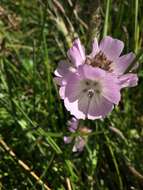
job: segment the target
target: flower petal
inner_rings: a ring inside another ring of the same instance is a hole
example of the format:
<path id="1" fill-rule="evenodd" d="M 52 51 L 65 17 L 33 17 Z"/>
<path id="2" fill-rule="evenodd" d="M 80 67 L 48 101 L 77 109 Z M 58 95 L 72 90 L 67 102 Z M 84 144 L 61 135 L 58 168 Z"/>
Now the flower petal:
<path id="1" fill-rule="evenodd" d="M 98 79 L 104 77 L 105 77 L 106 72 L 103 70 L 99 68 L 90 66 L 91 65 L 85 65 L 87 64 L 83 65 L 78 68 L 78 73 L 81 75 L 79 76 L 83 78 L 81 79 L 89 79 L 93 80 Z"/>
<path id="2" fill-rule="evenodd" d="M 65 73 L 66 75 L 68 70 L 69 72 L 69 68 L 72 66 L 71 63 L 67 60 L 63 60 L 59 62 L 58 65 L 58 66 L 54 73 L 56 76 L 61 77 L 65 75 Z"/>
<path id="3" fill-rule="evenodd" d="M 57 68 L 54 73 L 58 78 L 59 76 L 59 80 L 57 77 L 55 80 L 58 85 L 62 85 L 66 83 L 66 80 L 67 76 L 68 76 L 72 73 L 76 72 L 76 70 L 71 63 L 67 60 L 62 60 L 64 61 L 60 61 L 58 64 L 58 68 Z M 61 81 L 60 79 L 61 77 Z"/>
<path id="4" fill-rule="evenodd" d="M 129 66 L 135 58 L 135 54 L 131 52 L 132 53 L 129 53 L 118 58 L 115 63 L 114 62 L 112 68 L 115 73 L 119 75 L 124 73 Z"/>
<path id="5" fill-rule="evenodd" d="M 123 76 L 119 77 L 119 81 L 120 81 L 121 88 L 129 87 L 133 87 L 137 85 L 138 81 L 138 79 L 137 74 L 136 74 L 128 73 L 130 74 L 121 75 Z"/>
<path id="6" fill-rule="evenodd" d="M 71 74 L 68 78 L 67 83 L 65 90 L 65 96 L 68 97 L 69 101 L 72 102 L 76 100 L 77 100 L 80 95 L 82 89 L 80 87 L 80 76 L 79 76 L 75 74 Z"/>
<path id="7" fill-rule="evenodd" d="M 95 56 L 99 51 L 98 43 L 97 38 L 94 38 L 92 45 L 92 51 L 90 55 L 88 55 L 92 58 L 96 57 Z"/>
<path id="8" fill-rule="evenodd" d="M 91 98 L 85 93 L 83 93 L 80 97 L 78 101 L 78 108 L 81 112 L 85 114 L 85 117 L 87 117 L 89 106 Z"/>
<path id="9" fill-rule="evenodd" d="M 84 48 L 81 44 L 80 40 L 78 39 L 77 39 L 73 42 L 73 46 L 68 50 L 67 54 L 69 58 L 76 67 L 77 67 L 82 64 L 83 64 L 86 58 L 85 56 L 85 52 Z"/>
<path id="10" fill-rule="evenodd" d="M 106 37 L 104 37 L 101 41 L 99 47 L 99 48 L 107 57 L 109 59 L 112 61 L 113 61 L 118 57 L 119 57 L 124 47 L 124 43 L 121 41 L 117 39 L 112 38 L 108 36 Z"/>
<path id="11" fill-rule="evenodd" d="M 120 89 L 119 81 L 118 80 L 116 76 L 111 74 L 107 74 L 105 78 L 102 81 L 102 97 L 103 95 L 105 99 L 106 98 L 109 101 L 115 104 L 118 104 L 121 98 Z"/>
<path id="12" fill-rule="evenodd" d="M 65 98 L 64 100 L 64 104 L 67 110 L 70 111 L 71 115 L 73 115 L 78 119 L 85 119 L 85 114 L 81 111 L 79 110 L 78 105 L 78 100 L 74 101 L 76 102 L 71 102 L 67 99 L 69 98 Z"/>
<path id="13" fill-rule="evenodd" d="M 88 112 L 88 119 L 94 120 L 95 119 L 104 118 L 108 113 L 112 111 L 113 107 L 113 103 L 112 103 L 103 97 L 99 97 L 93 96 L 91 100 Z"/>

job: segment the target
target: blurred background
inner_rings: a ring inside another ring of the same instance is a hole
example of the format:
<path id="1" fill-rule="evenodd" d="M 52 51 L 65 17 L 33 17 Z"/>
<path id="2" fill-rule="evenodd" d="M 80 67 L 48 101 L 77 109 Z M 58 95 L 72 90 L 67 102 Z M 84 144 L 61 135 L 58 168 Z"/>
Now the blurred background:
<path id="1" fill-rule="evenodd" d="M 143 52 L 142 48 L 143 44 L 143 0 L 137 0 L 58 0 L 1 0 L 0 3 L 0 189 L 5 190 L 32 190 L 39 189 L 66 190 L 143 190 L 143 86 Z M 133 51 L 138 55 L 140 65 L 138 70 L 139 80 L 139 85 L 131 89 L 127 89 L 122 92 L 122 100 L 119 105 L 105 121 L 100 128 L 100 121 L 85 121 L 84 125 L 90 127 L 92 131 L 84 151 L 80 153 L 73 153 L 72 148 L 73 144 L 65 145 L 62 138 L 66 135 L 70 135 L 67 129 L 67 122 L 71 117 L 64 107 L 58 93 L 58 88 L 54 82 L 54 71 L 59 61 L 66 58 L 66 53 L 75 38 L 79 36 L 88 53 L 91 51 L 91 43 L 94 37 L 101 39 L 105 35 L 110 35 L 125 42 L 124 54 Z M 99 125 L 100 131 L 96 132 Z"/>

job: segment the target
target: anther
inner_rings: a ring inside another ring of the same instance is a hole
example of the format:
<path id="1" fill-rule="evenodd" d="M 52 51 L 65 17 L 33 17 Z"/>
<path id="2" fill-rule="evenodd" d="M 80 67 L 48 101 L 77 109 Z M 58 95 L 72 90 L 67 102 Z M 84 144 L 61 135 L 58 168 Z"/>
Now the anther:
<path id="1" fill-rule="evenodd" d="M 88 86 L 90 83 L 91 82 L 87 81 L 84 83 Z"/>

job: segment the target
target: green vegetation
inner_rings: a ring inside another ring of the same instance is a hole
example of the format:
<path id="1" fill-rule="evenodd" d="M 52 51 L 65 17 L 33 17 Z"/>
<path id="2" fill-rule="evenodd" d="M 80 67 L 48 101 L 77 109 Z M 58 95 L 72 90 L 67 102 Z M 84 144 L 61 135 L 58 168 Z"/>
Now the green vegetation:
<path id="1" fill-rule="evenodd" d="M 35 190 L 39 189 L 66 190 L 143 190 L 143 96 L 143 52 L 142 48 L 143 44 L 143 1 L 139 0 L 104 0 L 100 1 L 84 0 L 77 1 L 73 0 L 1 0 L 0 3 L 0 189 L 5 190 Z M 90 51 L 91 47 L 91 41 L 95 36 L 100 39 L 105 35 L 109 35 L 121 39 L 125 44 L 124 54 L 134 50 L 139 57 L 139 61 L 140 65 L 138 70 L 139 80 L 139 85 L 135 88 L 124 90 L 120 104 L 104 121 L 85 121 L 84 125 L 86 125 L 93 130 L 89 137 L 85 148 L 82 153 L 72 153 L 72 144 L 68 145 L 64 144 L 63 139 L 65 135 L 71 135 L 67 129 L 67 122 L 71 117 L 64 107 L 58 93 L 58 88 L 54 82 L 53 78 L 53 74 L 58 62 L 66 57 L 66 52 L 75 37 L 79 36 L 86 48 Z"/>

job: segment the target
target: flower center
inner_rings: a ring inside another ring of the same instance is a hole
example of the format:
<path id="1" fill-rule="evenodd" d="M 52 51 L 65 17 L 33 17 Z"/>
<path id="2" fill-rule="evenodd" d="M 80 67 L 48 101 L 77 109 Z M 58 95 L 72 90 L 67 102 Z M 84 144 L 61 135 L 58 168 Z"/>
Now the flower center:
<path id="1" fill-rule="evenodd" d="M 87 96 L 91 98 L 95 95 L 99 95 L 98 96 L 100 95 L 102 90 L 101 85 L 98 81 L 94 81 L 89 79 L 85 79 L 87 80 L 82 81 L 82 92 L 87 94 Z"/>
<path id="2" fill-rule="evenodd" d="M 94 58 L 86 57 L 85 64 L 88 64 L 94 67 L 99 67 L 100 68 L 108 71 L 111 72 L 113 71 L 111 67 L 112 61 L 108 60 L 104 53 L 100 51 L 99 52 L 99 53 L 95 55 L 95 57 Z"/>

